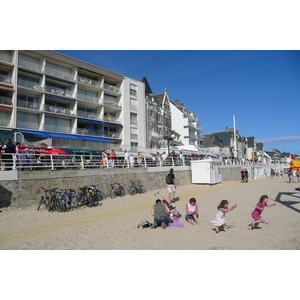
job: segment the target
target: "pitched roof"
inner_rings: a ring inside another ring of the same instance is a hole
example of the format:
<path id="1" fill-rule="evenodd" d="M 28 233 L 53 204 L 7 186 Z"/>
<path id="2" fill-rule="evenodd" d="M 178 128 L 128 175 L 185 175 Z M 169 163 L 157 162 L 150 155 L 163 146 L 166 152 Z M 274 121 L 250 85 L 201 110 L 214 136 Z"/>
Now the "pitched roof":
<path id="1" fill-rule="evenodd" d="M 141 80 L 145 85 L 145 92 L 146 96 L 148 94 L 153 94 L 153 93 L 149 84 L 146 78 L 146 76 L 143 76 L 142 80 Z"/>

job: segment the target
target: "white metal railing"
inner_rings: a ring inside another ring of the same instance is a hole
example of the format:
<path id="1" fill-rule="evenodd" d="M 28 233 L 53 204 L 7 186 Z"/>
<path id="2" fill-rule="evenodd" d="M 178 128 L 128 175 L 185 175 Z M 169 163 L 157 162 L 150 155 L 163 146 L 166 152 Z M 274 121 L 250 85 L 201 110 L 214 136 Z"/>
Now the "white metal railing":
<path id="1" fill-rule="evenodd" d="M 12 105 L 12 98 L 10 97 L 4 96 L 0 96 L 0 104 L 8 105 Z"/>
<path id="2" fill-rule="evenodd" d="M 94 119 L 96 120 L 98 118 L 96 114 L 97 113 L 83 111 L 81 110 L 77 110 L 77 116 L 90 119 Z"/>
<path id="3" fill-rule="evenodd" d="M 42 110 L 52 112 L 65 115 L 75 115 L 75 112 L 74 112 L 68 108 L 54 105 L 44 104 L 44 109 Z"/>
<path id="4" fill-rule="evenodd" d="M 104 89 L 114 92 L 119 93 L 121 93 L 121 89 L 113 85 L 111 85 L 104 83 Z"/>
<path id="5" fill-rule="evenodd" d="M 100 155 L 45 155 L 42 153 L 35 154 L 27 152 L 27 153 L 10 154 L 12 153 L 2 154 L 1 163 L 1 170 L 4 171 L 14 170 L 21 171 L 55 170 L 65 169 L 72 170 L 76 169 L 119 168 L 127 167 L 131 168 L 142 167 L 170 167 L 179 166 L 176 159 L 172 157 L 169 157 L 164 160 L 161 159 L 157 160 L 147 156 L 138 157 L 137 154 L 130 155 L 128 160 L 124 160 L 124 156 L 117 155 L 112 161 L 109 156 L 105 159 Z"/>
<path id="6" fill-rule="evenodd" d="M 101 86 L 101 82 L 93 80 L 89 78 L 81 76 L 78 75 L 77 77 L 77 81 L 81 83 L 82 83 L 93 86 L 98 87 L 100 88 Z"/>

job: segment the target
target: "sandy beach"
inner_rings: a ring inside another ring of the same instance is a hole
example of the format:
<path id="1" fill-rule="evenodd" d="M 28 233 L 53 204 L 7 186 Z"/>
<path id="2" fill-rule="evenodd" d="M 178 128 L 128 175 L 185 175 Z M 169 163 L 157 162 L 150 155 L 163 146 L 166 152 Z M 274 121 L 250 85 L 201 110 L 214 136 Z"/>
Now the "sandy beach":
<path id="1" fill-rule="evenodd" d="M 182 215 L 179 220 L 184 224 L 184 228 L 150 229 L 137 229 L 138 223 L 142 220 L 154 221 L 149 211 L 157 198 L 153 196 L 156 191 L 149 191 L 144 194 L 132 196 L 128 194 L 124 197 L 112 199 L 108 198 L 102 202 L 100 206 L 92 208 L 83 208 L 65 213 L 49 213 L 44 209 L 37 211 L 35 206 L 22 209 L 1 208 L 0 217 L 1 222 L 0 231 L 0 249 L 5 250 L 84 250 L 88 249 L 95 250 L 222 250 L 295 250 L 300 249 L 300 192 L 294 190 L 299 184 L 289 184 L 286 177 L 273 179 L 267 178 L 246 183 L 234 182 L 224 182 L 215 186 L 203 185 L 196 185 L 178 186 L 176 194 L 177 200 L 174 205 Z M 210 221 L 215 219 L 218 204 L 223 199 L 228 199 L 229 206 L 237 204 L 237 208 L 226 214 L 226 223 L 230 227 L 216 234 Z M 269 204 L 276 203 L 276 206 L 265 209 L 262 215 L 266 221 L 253 230 L 247 229 L 252 219 L 250 215 L 262 194 L 267 194 L 269 198 Z M 184 220 L 185 210 L 185 205 L 191 197 L 195 197 L 199 207 L 199 225 L 192 226 Z M 167 189 L 159 191 L 162 196 L 167 197 Z"/>

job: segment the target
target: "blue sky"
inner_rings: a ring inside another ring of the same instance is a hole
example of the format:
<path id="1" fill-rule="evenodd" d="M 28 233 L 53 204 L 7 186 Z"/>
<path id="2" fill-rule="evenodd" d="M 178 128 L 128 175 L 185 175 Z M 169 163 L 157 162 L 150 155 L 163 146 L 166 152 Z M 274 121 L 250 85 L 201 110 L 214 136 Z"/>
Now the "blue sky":
<path id="1" fill-rule="evenodd" d="M 300 51 L 277 50 L 254 50 L 250 51 L 242 50 L 218 50 L 212 51 L 206 50 L 86 50 L 60 51 L 54 50 L 61 53 L 140 81 L 145 74 L 154 94 L 163 93 L 167 87 L 171 101 L 178 100 L 189 109 L 198 115 L 203 131 L 202 135 L 225 130 L 225 126 L 233 127 L 233 115 L 235 115 L 236 127 L 242 136 L 248 137 L 254 136 L 256 140 L 263 142 L 266 151 L 270 151 L 274 148 L 278 150 L 300 155 L 300 126 L 299 122 L 300 102 Z"/>

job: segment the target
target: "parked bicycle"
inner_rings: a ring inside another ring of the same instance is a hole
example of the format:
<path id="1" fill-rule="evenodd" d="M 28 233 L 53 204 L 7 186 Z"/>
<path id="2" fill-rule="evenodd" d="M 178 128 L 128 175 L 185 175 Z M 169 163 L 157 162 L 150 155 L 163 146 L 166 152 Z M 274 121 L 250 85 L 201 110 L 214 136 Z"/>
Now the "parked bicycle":
<path id="1" fill-rule="evenodd" d="M 132 185 L 131 187 L 130 185 L 129 192 L 131 195 L 135 195 L 137 193 L 145 193 L 146 191 L 145 187 L 139 182 L 141 181 L 134 181 L 130 180 Z"/>
<path id="2" fill-rule="evenodd" d="M 97 206 L 99 201 L 99 197 L 96 194 L 92 187 L 86 186 L 79 188 L 80 192 L 78 196 L 78 206 L 82 206 L 85 205 L 89 207 Z"/>
<path id="3" fill-rule="evenodd" d="M 100 186 L 98 185 L 91 185 L 90 187 L 93 191 L 94 192 L 96 197 L 98 197 L 98 201 L 101 201 L 107 198 L 105 193 L 102 191 L 98 189 L 97 190 L 97 186 Z"/>
<path id="4" fill-rule="evenodd" d="M 62 189 L 61 193 L 59 195 L 59 200 L 60 206 L 58 207 L 62 209 L 59 211 L 67 211 L 75 209 L 78 207 L 78 203 L 77 199 L 75 195 L 75 191 L 74 189 L 70 189 L 64 188 L 66 189 Z"/>
<path id="5" fill-rule="evenodd" d="M 121 183 L 111 183 L 111 188 L 110 195 L 112 199 L 118 196 L 123 197 L 126 193 L 124 187 L 119 184 Z"/>
<path id="6" fill-rule="evenodd" d="M 45 188 L 41 187 L 39 188 L 43 190 L 43 194 L 40 199 L 37 210 L 39 210 L 42 204 L 44 204 L 48 212 L 52 211 L 57 210 L 57 201 L 56 192 L 57 188 L 46 190 Z"/>

